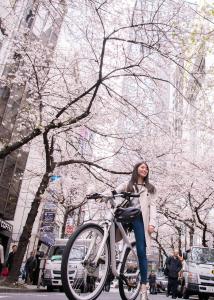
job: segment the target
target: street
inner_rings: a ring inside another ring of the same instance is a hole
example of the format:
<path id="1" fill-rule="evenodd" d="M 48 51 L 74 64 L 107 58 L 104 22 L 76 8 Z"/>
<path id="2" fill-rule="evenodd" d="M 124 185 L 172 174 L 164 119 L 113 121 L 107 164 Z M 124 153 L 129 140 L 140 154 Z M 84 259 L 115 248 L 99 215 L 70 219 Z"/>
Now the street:
<path id="1" fill-rule="evenodd" d="M 34 300 L 38 300 L 42 298 L 42 299 L 47 300 L 51 299 L 52 300 L 65 300 L 67 299 L 64 293 L 58 293 L 60 292 L 52 293 L 47 293 L 43 292 L 41 293 L 37 292 L 39 293 L 19 293 L 21 294 L 15 293 L 1 293 L 0 295 L 0 299 L 17 300 L 22 300 L 20 299 L 27 300 L 29 299 Z M 103 292 L 98 299 L 101 300 L 119 300 L 121 299 L 117 290 L 112 292 Z M 169 298 L 166 298 L 165 294 L 159 294 L 157 295 L 149 295 L 149 299 L 152 300 L 165 300 Z M 170 297 L 169 300 L 171 299 Z"/>

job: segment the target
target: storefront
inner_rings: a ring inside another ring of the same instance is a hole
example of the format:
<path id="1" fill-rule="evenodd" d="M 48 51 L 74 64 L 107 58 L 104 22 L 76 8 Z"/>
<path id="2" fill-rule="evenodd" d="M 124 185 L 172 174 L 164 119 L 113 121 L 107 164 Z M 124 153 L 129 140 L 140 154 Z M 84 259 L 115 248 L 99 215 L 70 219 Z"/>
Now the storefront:
<path id="1" fill-rule="evenodd" d="M 4 250 L 5 257 L 7 257 L 10 245 L 11 235 L 12 237 L 13 226 L 4 220 L 0 218 L 0 236 Z"/>

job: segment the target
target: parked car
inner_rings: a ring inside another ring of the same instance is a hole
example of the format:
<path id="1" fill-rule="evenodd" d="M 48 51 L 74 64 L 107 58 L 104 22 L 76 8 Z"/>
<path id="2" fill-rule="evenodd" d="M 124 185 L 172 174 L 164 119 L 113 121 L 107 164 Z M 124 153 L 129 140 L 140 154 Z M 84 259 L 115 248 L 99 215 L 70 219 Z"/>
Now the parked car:
<path id="1" fill-rule="evenodd" d="M 63 290 L 61 278 L 61 264 L 63 252 L 67 243 L 67 239 L 58 239 L 55 243 L 50 249 L 48 254 L 48 258 L 46 260 L 44 268 L 42 282 L 43 286 L 47 286 L 47 290 L 51 292 L 54 288 L 58 288 L 61 290 Z M 84 269 L 81 264 L 82 259 L 86 250 L 86 246 L 82 244 L 81 245 L 81 241 L 80 241 L 70 257 L 69 269 L 70 279 L 72 283 L 75 281 L 75 286 L 81 289 L 84 289 Z"/>
<path id="2" fill-rule="evenodd" d="M 156 274 L 156 278 L 157 292 L 165 292 L 167 289 L 168 282 L 168 278 L 161 272 Z"/>

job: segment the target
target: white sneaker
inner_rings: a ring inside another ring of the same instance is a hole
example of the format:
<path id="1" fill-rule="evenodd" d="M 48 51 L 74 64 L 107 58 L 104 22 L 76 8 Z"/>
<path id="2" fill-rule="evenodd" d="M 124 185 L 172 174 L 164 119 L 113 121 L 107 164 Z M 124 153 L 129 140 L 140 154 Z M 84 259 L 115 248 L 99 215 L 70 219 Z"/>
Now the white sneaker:
<path id="1" fill-rule="evenodd" d="M 148 296 L 147 291 L 142 291 L 144 292 L 141 292 L 140 300 L 149 300 Z"/>

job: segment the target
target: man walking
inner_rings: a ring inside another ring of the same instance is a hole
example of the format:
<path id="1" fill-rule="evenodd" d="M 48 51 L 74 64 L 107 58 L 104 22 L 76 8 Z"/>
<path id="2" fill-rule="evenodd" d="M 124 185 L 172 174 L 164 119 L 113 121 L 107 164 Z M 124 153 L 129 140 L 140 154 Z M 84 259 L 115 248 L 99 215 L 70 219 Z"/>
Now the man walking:
<path id="1" fill-rule="evenodd" d="M 166 263 L 166 267 L 168 271 L 168 285 L 166 297 L 167 296 L 168 297 L 172 292 L 172 299 L 176 299 L 177 297 L 178 279 L 178 275 L 180 271 L 182 268 L 182 264 L 179 257 L 179 251 L 176 249 L 173 254 L 173 255 L 167 258 Z"/>
<path id="2" fill-rule="evenodd" d="M 25 266 L 25 283 L 30 284 L 34 283 L 33 282 L 33 279 L 34 273 L 37 267 L 37 261 L 35 256 L 35 252 L 33 250 L 30 254 L 30 256 L 27 260 Z"/>
<path id="3" fill-rule="evenodd" d="M 6 265 L 8 268 L 9 272 L 11 271 L 14 261 L 14 257 L 16 253 L 17 249 L 17 246 L 15 245 L 12 246 L 12 251 L 9 253 L 8 258 L 6 264 Z"/>

